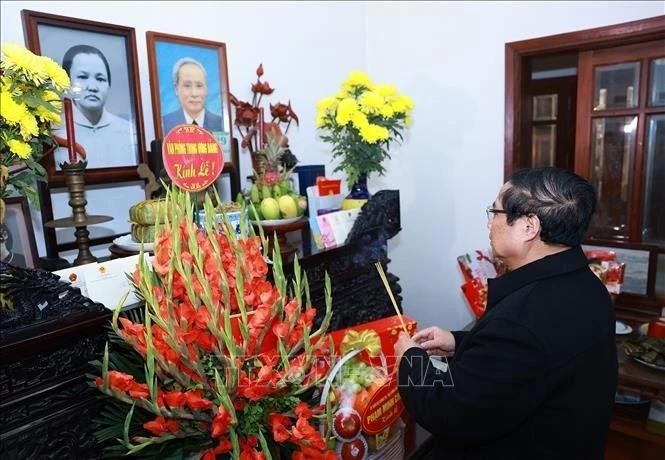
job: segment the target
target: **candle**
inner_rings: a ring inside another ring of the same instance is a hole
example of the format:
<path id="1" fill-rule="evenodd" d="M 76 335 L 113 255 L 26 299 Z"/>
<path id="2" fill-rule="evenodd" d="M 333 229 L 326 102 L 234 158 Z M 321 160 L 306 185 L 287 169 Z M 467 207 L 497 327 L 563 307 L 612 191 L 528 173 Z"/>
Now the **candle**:
<path id="1" fill-rule="evenodd" d="M 64 99 L 64 110 L 68 147 L 69 159 L 69 163 L 72 164 L 77 162 L 75 147 L 76 146 L 74 129 L 73 113 L 72 100 L 66 97 Z"/>

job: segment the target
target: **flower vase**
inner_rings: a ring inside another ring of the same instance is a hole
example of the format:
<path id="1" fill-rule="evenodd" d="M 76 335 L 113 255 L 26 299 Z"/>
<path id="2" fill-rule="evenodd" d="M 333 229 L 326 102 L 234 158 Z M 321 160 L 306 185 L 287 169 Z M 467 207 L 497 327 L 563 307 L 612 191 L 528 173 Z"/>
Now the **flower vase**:
<path id="1" fill-rule="evenodd" d="M 355 184 L 353 184 L 349 193 L 342 202 L 342 210 L 348 210 L 360 208 L 366 203 L 371 196 L 367 187 L 367 174 L 361 174 Z"/>

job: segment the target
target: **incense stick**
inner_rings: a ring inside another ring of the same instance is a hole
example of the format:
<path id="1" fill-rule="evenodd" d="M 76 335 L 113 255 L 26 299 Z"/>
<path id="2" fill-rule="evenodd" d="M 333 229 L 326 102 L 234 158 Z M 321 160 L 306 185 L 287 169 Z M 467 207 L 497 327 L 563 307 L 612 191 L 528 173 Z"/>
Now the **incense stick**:
<path id="1" fill-rule="evenodd" d="M 383 282 L 383 283 L 388 294 L 392 304 L 401 324 L 403 331 L 408 334 L 408 330 L 407 329 L 401 313 L 398 307 L 387 278 L 383 269 L 381 262 L 376 262 L 375 265 Z"/>

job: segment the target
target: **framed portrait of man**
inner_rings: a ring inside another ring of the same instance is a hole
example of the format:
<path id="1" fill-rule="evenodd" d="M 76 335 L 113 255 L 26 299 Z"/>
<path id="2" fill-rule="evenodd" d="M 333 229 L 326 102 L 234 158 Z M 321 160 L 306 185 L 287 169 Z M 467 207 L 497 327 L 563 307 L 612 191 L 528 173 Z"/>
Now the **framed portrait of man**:
<path id="1" fill-rule="evenodd" d="M 86 183 L 92 184 L 137 179 L 136 166 L 147 161 L 144 137 L 137 60 L 135 32 L 133 28 L 26 10 L 21 10 L 27 46 L 35 53 L 50 57 L 63 67 L 70 77 L 71 85 L 68 96 L 73 100 L 73 112 L 75 141 L 85 149 L 87 162 Z M 49 185 L 64 185 L 64 176 L 59 165 L 68 159 L 67 149 L 60 147 L 44 159 L 43 163 L 49 174 Z M 64 139 L 68 139 L 63 115 L 61 126 L 53 126 L 53 133 Z"/>
<path id="2" fill-rule="evenodd" d="M 183 124 L 194 124 L 202 127 L 212 133 L 222 147 L 226 159 L 225 170 L 236 167 L 232 164 L 231 145 L 231 125 L 226 47 L 224 43 L 194 38 L 189 38 L 149 31 L 147 35 L 147 44 L 153 113 L 156 139 L 161 139 L 176 126 Z M 157 156 L 161 152 L 152 152 Z"/>

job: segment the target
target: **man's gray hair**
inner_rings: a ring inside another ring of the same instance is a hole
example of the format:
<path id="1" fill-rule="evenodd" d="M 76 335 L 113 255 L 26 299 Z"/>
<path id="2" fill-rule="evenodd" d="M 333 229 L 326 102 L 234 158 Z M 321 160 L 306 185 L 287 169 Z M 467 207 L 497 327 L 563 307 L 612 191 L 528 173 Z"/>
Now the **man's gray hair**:
<path id="1" fill-rule="evenodd" d="M 183 65 L 190 64 L 198 66 L 202 71 L 207 81 L 207 73 L 203 65 L 198 61 L 190 57 L 183 57 L 177 61 L 174 65 L 172 74 L 174 86 L 178 86 L 179 76 L 179 70 Z"/>

